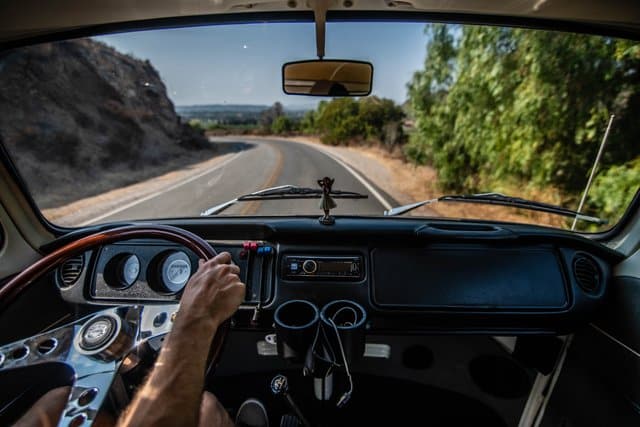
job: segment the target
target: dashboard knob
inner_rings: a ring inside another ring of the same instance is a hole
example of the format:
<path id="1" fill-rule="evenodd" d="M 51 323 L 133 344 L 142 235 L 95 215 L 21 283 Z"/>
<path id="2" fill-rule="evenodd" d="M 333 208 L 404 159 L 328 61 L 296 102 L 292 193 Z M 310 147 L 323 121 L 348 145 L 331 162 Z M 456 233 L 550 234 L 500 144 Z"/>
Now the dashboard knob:
<path id="1" fill-rule="evenodd" d="M 317 270 L 317 262 L 313 260 L 305 260 L 303 263 L 302 268 L 304 272 L 308 274 L 312 274 L 316 272 Z"/>

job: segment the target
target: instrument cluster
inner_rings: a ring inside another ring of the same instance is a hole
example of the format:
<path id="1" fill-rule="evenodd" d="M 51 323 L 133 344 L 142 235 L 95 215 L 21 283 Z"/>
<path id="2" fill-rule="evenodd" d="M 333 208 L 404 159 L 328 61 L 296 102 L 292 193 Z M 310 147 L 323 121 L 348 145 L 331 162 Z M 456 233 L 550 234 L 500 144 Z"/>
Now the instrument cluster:
<path id="1" fill-rule="evenodd" d="M 68 279 L 65 283 L 60 272 L 58 282 L 64 298 L 70 301 L 89 301 L 99 303 L 134 302 L 174 302 L 179 300 L 183 290 L 191 277 L 198 270 L 198 257 L 185 247 L 161 240 L 131 240 L 124 242 L 107 245 L 92 254 L 85 254 L 84 259 L 90 259 L 87 266 L 81 266 L 76 261 L 78 274 L 82 273 L 83 281 L 77 277 L 74 285 Z M 275 252 L 274 248 L 266 242 L 237 242 L 212 242 L 212 246 L 219 252 L 230 252 L 233 261 L 240 269 L 240 278 L 247 286 L 246 291 L 245 304 L 254 304 L 268 302 L 272 296 L 273 264 Z M 78 292 L 83 288 L 82 295 Z"/>
<path id="2" fill-rule="evenodd" d="M 98 255 L 96 266 L 96 272 L 91 288 L 92 297 L 108 299 L 135 299 L 176 300 L 191 276 L 197 270 L 198 260 L 193 253 L 180 246 L 168 244 L 153 244 L 149 242 L 141 242 L 140 244 L 130 243 L 105 246 Z"/>

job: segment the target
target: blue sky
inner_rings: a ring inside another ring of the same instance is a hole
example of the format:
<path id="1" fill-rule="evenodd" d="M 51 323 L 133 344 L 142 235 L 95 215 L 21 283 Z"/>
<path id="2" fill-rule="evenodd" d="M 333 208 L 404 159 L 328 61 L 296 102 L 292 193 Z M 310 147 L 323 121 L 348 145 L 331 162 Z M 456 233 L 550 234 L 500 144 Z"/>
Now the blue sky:
<path id="1" fill-rule="evenodd" d="M 136 32 L 96 37 L 120 51 L 151 62 L 159 72 L 174 103 L 178 105 L 217 104 L 270 104 L 278 100 L 287 106 L 315 104 L 320 98 L 285 95 L 281 89 L 281 65 L 288 61 L 314 58 L 316 54 L 314 23 L 260 23 L 256 24 L 228 25 Z M 408 23 L 328 23 L 327 28 L 326 57 L 371 61 L 374 66 L 373 94 L 403 102 L 406 95 L 406 83 L 415 71 L 424 65 L 426 38 L 423 33 L 424 24 Z"/>

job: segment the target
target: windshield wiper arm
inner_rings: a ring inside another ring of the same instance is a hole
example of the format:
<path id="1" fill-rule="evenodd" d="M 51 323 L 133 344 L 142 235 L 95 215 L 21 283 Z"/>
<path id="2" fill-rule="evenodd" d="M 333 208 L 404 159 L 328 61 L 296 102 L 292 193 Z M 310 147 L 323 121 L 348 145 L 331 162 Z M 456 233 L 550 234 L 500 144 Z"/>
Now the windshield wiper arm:
<path id="1" fill-rule="evenodd" d="M 317 189 L 306 187 L 301 187 L 293 185 L 282 185 L 268 188 L 244 195 L 212 207 L 202 212 L 199 216 L 208 216 L 215 215 L 225 210 L 236 203 L 257 200 L 272 200 L 295 199 L 302 199 L 321 198 L 323 193 L 323 189 Z M 333 190 L 329 193 L 332 198 L 357 199 L 361 199 L 368 198 L 368 195 L 355 192 L 338 190 Z"/>
<path id="2" fill-rule="evenodd" d="M 455 202 L 476 203 L 500 205 L 539 211 L 575 218 L 585 221 L 601 225 L 609 223 L 606 219 L 601 219 L 596 217 L 585 215 L 573 210 L 551 204 L 529 200 L 517 197 L 508 196 L 498 193 L 478 193 L 480 194 L 462 195 L 447 195 L 436 198 L 402 206 L 396 207 L 384 212 L 384 216 L 394 216 L 403 214 L 419 207 L 439 202 Z"/>

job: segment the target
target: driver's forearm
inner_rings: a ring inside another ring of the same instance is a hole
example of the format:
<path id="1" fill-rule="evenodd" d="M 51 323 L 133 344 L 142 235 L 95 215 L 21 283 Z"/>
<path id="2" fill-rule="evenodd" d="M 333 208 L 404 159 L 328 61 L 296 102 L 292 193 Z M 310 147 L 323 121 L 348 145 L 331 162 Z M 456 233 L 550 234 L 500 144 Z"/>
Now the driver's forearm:
<path id="1" fill-rule="evenodd" d="M 178 317 L 176 323 L 164 343 L 161 352 L 153 370 L 145 384 L 137 393 L 133 401 L 118 422 L 118 426 L 196 426 L 198 422 L 199 410 L 204 384 L 204 372 L 211 340 L 217 329 L 217 324 L 183 321 Z"/>

